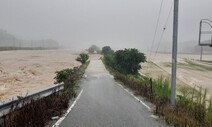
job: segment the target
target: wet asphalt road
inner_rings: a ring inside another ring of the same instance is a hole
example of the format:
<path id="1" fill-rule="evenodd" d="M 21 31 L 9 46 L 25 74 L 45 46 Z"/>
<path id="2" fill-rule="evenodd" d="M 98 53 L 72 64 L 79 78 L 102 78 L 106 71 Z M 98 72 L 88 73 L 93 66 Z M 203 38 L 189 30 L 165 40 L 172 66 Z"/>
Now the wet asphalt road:
<path id="1" fill-rule="evenodd" d="M 114 80 L 109 74 L 100 60 L 95 60 L 90 63 L 86 72 L 87 77 L 81 84 L 83 91 L 80 97 L 75 106 L 72 110 L 63 121 L 60 125 L 60 127 L 164 127 L 164 125 L 151 117 L 152 114 L 147 108 L 137 101 L 119 86 L 117 84 Z"/>

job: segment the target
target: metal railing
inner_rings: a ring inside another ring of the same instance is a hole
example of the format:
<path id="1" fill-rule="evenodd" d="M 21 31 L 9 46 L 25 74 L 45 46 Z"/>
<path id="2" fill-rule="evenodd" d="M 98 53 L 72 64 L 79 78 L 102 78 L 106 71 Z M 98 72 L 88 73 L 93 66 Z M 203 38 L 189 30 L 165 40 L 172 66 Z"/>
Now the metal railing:
<path id="1" fill-rule="evenodd" d="M 21 108 L 23 106 L 23 102 L 25 105 L 26 103 L 30 103 L 30 100 L 37 100 L 48 96 L 63 89 L 64 89 L 64 83 L 61 83 L 56 85 L 40 90 L 42 91 L 38 91 L 36 92 L 30 93 L 23 97 L 17 97 L 14 99 L 8 101 L 2 102 L 0 104 L 0 118 L 1 118 L 11 112 L 13 108 Z M 1 127 L 1 124 L 0 126 Z"/>

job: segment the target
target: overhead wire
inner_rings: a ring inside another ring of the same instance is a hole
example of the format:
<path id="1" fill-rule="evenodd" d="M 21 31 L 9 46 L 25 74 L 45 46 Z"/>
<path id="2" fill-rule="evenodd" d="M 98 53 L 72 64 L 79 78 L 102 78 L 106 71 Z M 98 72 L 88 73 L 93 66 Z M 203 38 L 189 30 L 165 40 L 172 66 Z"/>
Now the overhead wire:
<path id="1" fill-rule="evenodd" d="M 164 25 L 163 30 L 160 37 L 159 42 L 157 46 L 157 48 L 154 56 L 152 60 L 154 61 L 156 57 L 160 46 L 165 32 L 167 28 L 167 25 L 169 21 L 171 14 L 173 8 L 174 2 L 172 2 L 168 15 L 166 21 Z M 159 24 L 159 22 L 162 10 L 163 4 L 163 0 L 161 2 L 159 13 L 159 16 L 158 17 L 156 26 L 154 35 L 152 44 L 148 60 L 147 61 L 150 61 L 151 59 L 151 55 L 154 45 L 156 39 L 157 31 Z M 149 74 L 149 62 L 147 64 L 147 71 Z"/>
<path id="2" fill-rule="evenodd" d="M 154 33 L 152 42 L 151 47 L 149 52 L 149 56 L 147 60 L 148 61 L 147 64 L 147 70 L 149 73 L 149 63 L 151 59 L 152 52 L 156 38 L 158 28 L 161 15 L 163 4 L 164 0 L 161 0 L 160 8 L 159 11 L 156 24 Z"/>
<path id="3" fill-rule="evenodd" d="M 157 20 L 154 34 L 152 43 L 151 48 L 149 54 L 150 52 L 149 56 L 149 59 L 151 59 L 151 55 L 154 45 L 157 33 L 158 28 L 161 15 L 163 4 L 164 0 L 161 0 L 161 2 L 158 16 Z"/>
<path id="4" fill-rule="evenodd" d="M 171 5 L 168 16 L 164 25 L 163 30 L 161 34 L 161 37 L 160 37 L 158 45 L 154 56 L 153 60 L 155 60 L 157 54 L 161 43 L 165 32 L 167 27 L 168 22 L 170 18 L 171 13 L 173 8 L 174 3 L 174 1 Z"/>

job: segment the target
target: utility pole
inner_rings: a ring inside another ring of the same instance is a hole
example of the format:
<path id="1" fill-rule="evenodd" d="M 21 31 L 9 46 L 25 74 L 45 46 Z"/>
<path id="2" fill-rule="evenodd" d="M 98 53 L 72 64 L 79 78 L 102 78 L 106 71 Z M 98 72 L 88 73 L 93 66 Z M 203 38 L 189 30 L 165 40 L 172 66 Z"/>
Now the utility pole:
<path id="1" fill-rule="evenodd" d="M 173 29 L 173 39 L 172 54 L 172 71 L 171 86 L 171 105 L 174 106 L 175 106 L 175 102 L 176 90 L 176 75 L 177 59 L 177 49 L 178 33 L 178 16 L 179 4 L 179 0 L 174 0 L 174 14 Z"/>
<path id="2" fill-rule="evenodd" d="M 202 20 L 200 21 L 199 32 L 199 46 L 201 41 L 201 37 L 202 25 Z M 200 61 L 202 61 L 202 57 L 203 47 L 201 46 Z"/>

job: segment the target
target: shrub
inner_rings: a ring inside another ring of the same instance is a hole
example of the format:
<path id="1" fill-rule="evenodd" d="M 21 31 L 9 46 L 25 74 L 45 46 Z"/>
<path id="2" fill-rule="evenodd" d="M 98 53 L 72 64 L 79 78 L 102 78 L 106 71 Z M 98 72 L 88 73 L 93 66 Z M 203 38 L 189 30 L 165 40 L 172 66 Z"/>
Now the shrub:
<path id="1" fill-rule="evenodd" d="M 82 63 L 82 64 L 86 63 L 89 58 L 89 55 L 85 53 L 81 53 L 76 59 L 76 61 L 78 61 Z"/>
<path id="2" fill-rule="evenodd" d="M 25 98 L 21 103 L 13 106 L 10 113 L 5 116 L 4 122 L 4 126 L 7 127 L 42 127 L 46 126 L 49 120 L 54 116 L 59 116 L 63 114 L 64 110 L 68 108 L 69 104 L 69 100 L 76 96 L 76 90 L 77 84 L 81 78 L 85 71 L 89 63 L 88 61 L 87 63 L 82 65 L 79 67 L 72 69 L 65 69 L 61 71 L 57 71 L 56 73 L 56 77 L 55 78 L 57 83 L 65 82 L 64 83 L 64 89 L 47 97 L 36 100 L 31 99 L 29 98 Z M 19 107 L 20 104 L 24 107 L 20 108 Z M 31 103 L 26 103 L 29 102 Z"/>
<path id="3" fill-rule="evenodd" d="M 69 76 L 73 74 L 74 74 L 74 69 L 66 68 L 68 69 L 64 69 L 60 71 L 56 71 L 56 73 L 55 71 L 56 75 L 54 79 L 56 80 L 55 83 L 59 83 L 63 82 L 67 79 L 68 79 Z"/>
<path id="4" fill-rule="evenodd" d="M 116 65 L 115 56 L 112 52 L 111 54 L 106 54 L 104 55 L 104 59 L 103 59 L 105 64 L 113 68 L 115 68 Z"/>

